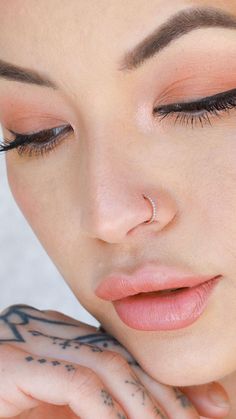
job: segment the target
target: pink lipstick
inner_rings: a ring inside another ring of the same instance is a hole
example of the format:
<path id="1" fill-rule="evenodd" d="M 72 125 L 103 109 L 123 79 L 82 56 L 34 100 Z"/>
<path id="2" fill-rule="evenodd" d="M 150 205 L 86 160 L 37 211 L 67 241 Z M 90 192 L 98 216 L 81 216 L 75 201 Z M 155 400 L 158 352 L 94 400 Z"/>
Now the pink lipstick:
<path id="1" fill-rule="evenodd" d="M 221 275 L 214 276 L 197 276 L 188 271 L 179 270 L 178 268 L 168 266 L 151 264 L 146 264 L 140 269 L 135 271 L 132 275 L 116 273 L 106 278 L 100 283 L 95 292 L 97 296 L 105 300 L 111 301 L 120 319 L 128 326 L 134 329 L 151 331 L 180 329 L 189 326 L 199 318 L 207 306 L 208 300 L 214 289 L 222 277 Z"/>

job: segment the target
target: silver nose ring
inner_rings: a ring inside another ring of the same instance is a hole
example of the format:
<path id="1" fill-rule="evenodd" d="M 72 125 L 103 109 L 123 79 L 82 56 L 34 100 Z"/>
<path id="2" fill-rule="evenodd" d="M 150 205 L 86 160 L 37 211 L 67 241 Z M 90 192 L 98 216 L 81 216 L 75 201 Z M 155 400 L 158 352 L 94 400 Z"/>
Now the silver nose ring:
<path id="1" fill-rule="evenodd" d="M 148 199 L 152 206 L 152 211 L 153 211 L 152 215 L 150 219 L 144 222 L 144 223 L 149 224 L 153 222 L 156 216 L 157 211 L 156 206 L 154 202 L 151 197 L 147 196 L 149 195 L 144 195 L 143 193 L 143 197 L 147 199 Z"/>

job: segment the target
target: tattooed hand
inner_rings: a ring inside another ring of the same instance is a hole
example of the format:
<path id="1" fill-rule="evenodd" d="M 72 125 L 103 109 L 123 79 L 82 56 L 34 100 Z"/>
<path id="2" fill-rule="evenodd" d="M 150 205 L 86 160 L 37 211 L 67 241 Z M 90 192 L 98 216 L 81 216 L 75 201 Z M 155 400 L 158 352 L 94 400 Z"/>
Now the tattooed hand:
<path id="1" fill-rule="evenodd" d="M 79 418 L 130 419 L 146 418 L 173 419 L 196 419 L 201 414 L 206 416 L 213 413 L 208 409 L 206 402 L 204 408 L 196 409 L 187 396 L 177 388 L 164 385 L 155 381 L 145 373 L 123 346 L 113 337 L 102 330 L 98 330 L 92 326 L 85 324 L 56 311 L 42 311 L 26 305 L 15 305 L 7 308 L 0 314 L 0 367 L 1 371 L 0 392 L 0 418 L 13 417 L 20 419 L 71 419 Z M 224 417 L 218 413 L 210 417 Z M 195 402 L 193 393 L 191 401 Z M 197 404 L 200 392 L 196 398 Z M 204 400 L 204 391 L 201 396 Z"/>

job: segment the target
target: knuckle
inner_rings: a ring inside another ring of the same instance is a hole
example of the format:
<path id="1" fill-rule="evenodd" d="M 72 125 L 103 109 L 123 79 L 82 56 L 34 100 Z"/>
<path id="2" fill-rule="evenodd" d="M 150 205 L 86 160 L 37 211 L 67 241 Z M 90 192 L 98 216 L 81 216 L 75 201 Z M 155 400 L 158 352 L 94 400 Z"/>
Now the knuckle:
<path id="1" fill-rule="evenodd" d="M 99 355 L 101 355 L 101 358 L 104 358 L 104 362 L 106 366 L 106 368 L 108 368 L 113 371 L 122 370 L 130 370 L 130 367 L 127 360 L 119 353 L 114 351 L 105 351 Z"/>
<path id="2" fill-rule="evenodd" d="M 2 416 L 2 418 L 6 416 L 11 416 L 11 417 L 16 415 L 20 413 L 21 413 L 22 410 L 20 409 L 12 403 L 6 400 L 1 396 L 0 399 L 0 419 Z"/>
<path id="3" fill-rule="evenodd" d="M 72 391 L 77 393 L 78 392 L 84 396 L 91 395 L 95 388 L 96 388 L 101 385 L 101 381 L 93 370 L 87 367 L 80 367 L 75 370 L 71 375 L 70 380 L 69 378 L 70 384 L 71 388 L 72 386 Z"/>

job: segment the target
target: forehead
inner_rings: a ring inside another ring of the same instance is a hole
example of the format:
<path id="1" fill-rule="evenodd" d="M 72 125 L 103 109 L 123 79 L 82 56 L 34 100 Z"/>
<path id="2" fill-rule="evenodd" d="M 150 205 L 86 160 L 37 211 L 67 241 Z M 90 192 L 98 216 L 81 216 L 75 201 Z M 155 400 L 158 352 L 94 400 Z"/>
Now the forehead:
<path id="1" fill-rule="evenodd" d="M 42 72 L 48 69 L 61 79 L 64 75 L 60 69 L 62 62 L 65 67 L 69 64 L 76 67 L 76 71 L 80 73 L 94 67 L 95 62 L 98 73 L 100 65 L 103 69 L 113 64 L 115 59 L 123 52 L 124 45 L 127 45 L 127 33 L 135 38 L 135 34 L 144 28 L 144 22 L 147 18 L 149 23 L 154 11 L 164 2 L 157 0 L 150 0 L 148 2 L 141 0 L 60 0 L 0 0 L 0 42 L 1 58 L 7 61 L 37 69 Z M 72 75 L 74 71 L 70 71 L 68 75 Z M 102 63 L 99 57 L 103 57 Z M 143 12 L 140 13 L 140 6 Z"/>
<path id="2" fill-rule="evenodd" d="M 81 80 L 85 83 L 89 80 L 96 84 L 102 78 L 117 77 L 117 65 L 120 57 L 124 55 L 124 52 L 131 49 L 171 15 L 188 6 L 217 6 L 236 13 L 236 0 L 221 0 L 160 0 L 49 0 L 4 0 L 0 0 L 0 44 L 1 58 L 20 66 L 35 69 L 42 73 L 47 72 L 51 74 L 55 80 L 65 83 L 69 77 L 71 82 Z"/>
<path id="3" fill-rule="evenodd" d="M 50 56 L 52 52 L 56 55 L 66 56 L 67 52 L 73 51 L 81 61 L 90 63 L 91 54 L 95 56 L 106 51 L 108 61 L 120 56 L 124 50 L 133 46 L 172 13 L 191 5 L 212 5 L 232 9 L 234 1 L 208 0 L 91 0 L 0 0 L 0 7 L 0 48 L 6 55 L 9 50 L 12 58 L 25 56 L 27 48 L 27 59 L 32 61 L 41 54 Z"/>

